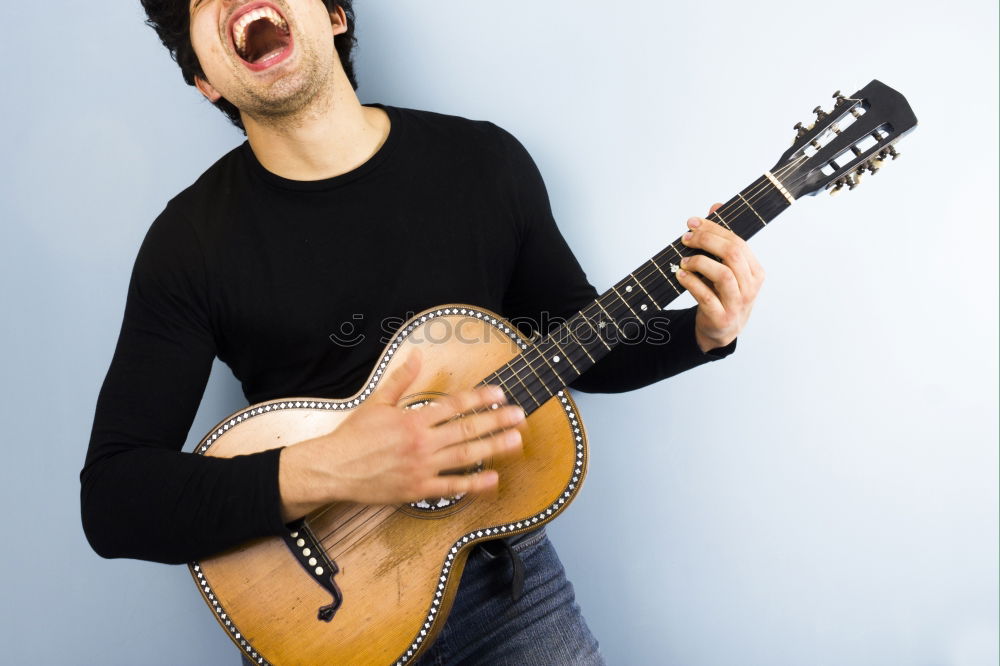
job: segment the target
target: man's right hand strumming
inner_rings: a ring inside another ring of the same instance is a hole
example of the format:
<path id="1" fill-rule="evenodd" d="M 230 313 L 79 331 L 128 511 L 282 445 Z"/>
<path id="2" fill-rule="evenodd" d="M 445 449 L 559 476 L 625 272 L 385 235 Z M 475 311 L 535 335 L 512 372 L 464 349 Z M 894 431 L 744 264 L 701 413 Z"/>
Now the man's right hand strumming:
<path id="1" fill-rule="evenodd" d="M 505 405 L 506 399 L 500 387 L 487 386 L 440 398 L 419 409 L 404 410 L 397 405 L 402 397 L 412 392 L 412 384 L 420 372 L 420 356 L 413 353 L 401 367 L 387 377 L 382 387 L 345 419 L 337 429 L 324 436 L 292 445 L 281 451 L 279 477 L 283 516 L 288 522 L 335 501 L 351 501 L 369 504 L 393 504 L 490 490 L 498 485 L 498 474 L 492 469 L 473 473 L 440 475 L 443 471 L 474 467 L 479 461 L 521 450 L 522 440 L 517 428 L 526 418 L 521 407 Z"/>

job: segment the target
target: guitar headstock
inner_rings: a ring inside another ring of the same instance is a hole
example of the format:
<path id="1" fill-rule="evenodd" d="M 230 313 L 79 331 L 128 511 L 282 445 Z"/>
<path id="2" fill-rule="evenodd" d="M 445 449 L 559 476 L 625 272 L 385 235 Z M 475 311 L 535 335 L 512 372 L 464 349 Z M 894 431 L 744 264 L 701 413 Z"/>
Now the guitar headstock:
<path id="1" fill-rule="evenodd" d="M 795 124 L 797 135 L 792 147 L 783 154 L 771 172 L 795 198 L 828 190 L 834 195 L 845 186 L 852 190 L 865 172 L 874 174 L 887 159 L 899 157 L 893 144 L 916 126 L 917 120 L 905 98 L 901 94 L 874 79 L 865 87 L 848 97 L 834 92 L 835 106 L 828 112 L 815 108 L 816 119 L 811 125 Z"/>

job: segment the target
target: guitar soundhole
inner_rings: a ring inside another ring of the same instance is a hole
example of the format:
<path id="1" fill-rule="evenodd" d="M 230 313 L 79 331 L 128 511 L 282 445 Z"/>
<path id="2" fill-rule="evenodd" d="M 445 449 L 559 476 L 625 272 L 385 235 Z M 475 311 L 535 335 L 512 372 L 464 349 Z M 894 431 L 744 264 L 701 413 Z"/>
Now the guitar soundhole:
<path id="1" fill-rule="evenodd" d="M 434 512 L 439 511 L 453 507 L 467 495 L 463 493 L 452 497 L 427 498 L 419 501 L 410 503 L 409 506 L 420 511 Z M 445 474 L 469 474 L 481 472 L 486 466 L 481 462 L 471 468 L 462 470 L 452 470 L 443 473 Z"/>
<path id="2" fill-rule="evenodd" d="M 426 498 L 418 501 L 409 503 L 408 507 L 420 513 L 433 513 L 455 508 L 466 495 L 465 493 L 450 497 Z M 445 394 L 432 393 L 419 396 L 407 396 L 404 400 L 404 409 L 421 409 L 434 401 L 434 397 Z M 477 473 L 485 469 L 485 463 L 481 461 L 470 468 L 443 471 L 442 475 L 456 475 Z"/>

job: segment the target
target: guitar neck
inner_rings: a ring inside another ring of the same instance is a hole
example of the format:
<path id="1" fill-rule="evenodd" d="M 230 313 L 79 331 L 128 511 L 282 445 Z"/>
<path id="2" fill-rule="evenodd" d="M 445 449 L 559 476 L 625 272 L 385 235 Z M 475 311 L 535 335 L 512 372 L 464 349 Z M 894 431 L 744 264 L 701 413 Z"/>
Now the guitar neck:
<path id="1" fill-rule="evenodd" d="M 619 344 L 633 342 L 646 333 L 645 323 L 652 314 L 662 310 L 685 291 L 674 275 L 682 258 L 703 252 L 686 247 L 679 238 L 631 272 L 583 309 L 530 345 L 519 355 L 484 379 L 482 383 L 502 386 L 511 404 L 518 404 L 529 414 L 571 383 Z M 793 199 L 774 176 L 767 172 L 713 213 L 708 218 L 747 240 L 765 227 L 791 204 Z"/>

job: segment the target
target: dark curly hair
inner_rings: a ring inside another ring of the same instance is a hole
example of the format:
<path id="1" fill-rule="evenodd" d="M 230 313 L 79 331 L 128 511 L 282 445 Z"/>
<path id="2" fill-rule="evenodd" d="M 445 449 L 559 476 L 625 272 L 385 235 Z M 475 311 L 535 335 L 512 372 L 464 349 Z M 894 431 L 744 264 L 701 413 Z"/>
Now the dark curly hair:
<path id="1" fill-rule="evenodd" d="M 195 85 L 194 76 L 206 78 L 193 48 L 190 37 L 190 15 L 188 3 L 177 0 L 140 0 L 148 18 L 146 24 L 153 28 L 173 59 L 178 63 L 185 82 L 189 85 Z M 330 12 L 334 11 L 338 6 L 343 9 L 347 19 L 347 29 L 345 33 L 335 36 L 335 46 L 346 75 L 354 89 L 358 87 L 353 64 L 352 53 L 357 41 L 355 35 L 355 17 L 353 7 L 353 0 L 321 0 Z M 235 125 L 245 132 L 239 111 L 236 106 L 224 98 L 220 98 L 215 104 L 229 119 Z"/>

